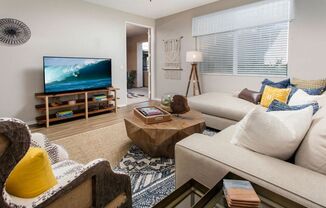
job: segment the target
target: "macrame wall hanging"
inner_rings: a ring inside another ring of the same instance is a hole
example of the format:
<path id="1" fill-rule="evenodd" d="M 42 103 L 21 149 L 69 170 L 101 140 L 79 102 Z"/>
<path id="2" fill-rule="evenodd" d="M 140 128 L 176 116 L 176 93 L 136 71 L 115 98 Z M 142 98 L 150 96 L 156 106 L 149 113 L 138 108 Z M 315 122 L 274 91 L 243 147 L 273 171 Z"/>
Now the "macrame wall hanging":
<path id="1" fill-rule="evenodd" d="M 18 20 L 10 18 L 3 18 L 5 19 L 0 19 L 0 43 L 7 45 L 15 46 L 16 45 L 21 45 L 27 42 L 31 37 L 31 32 L 28 26 L 24 23 Z"/>
<path id="2" fill-rule="evenodd" d="M 163 69 L 165 70 L 165 78 L 167 79 L 171 79 L 180 80 L 181 78 L 181 41 L 182 37 L 176 39 L 164 40 L 164 65 Z"/>
<path id="3" fill-rule="evenodd" d="M 181 60 L 180 56 L 181 46 L 181 41 L 182 37 L 181 37 L 177 39 L 164 40 L 164 54 L 165 58 L 164 69 L 169 70 L 181 70 Z"/>

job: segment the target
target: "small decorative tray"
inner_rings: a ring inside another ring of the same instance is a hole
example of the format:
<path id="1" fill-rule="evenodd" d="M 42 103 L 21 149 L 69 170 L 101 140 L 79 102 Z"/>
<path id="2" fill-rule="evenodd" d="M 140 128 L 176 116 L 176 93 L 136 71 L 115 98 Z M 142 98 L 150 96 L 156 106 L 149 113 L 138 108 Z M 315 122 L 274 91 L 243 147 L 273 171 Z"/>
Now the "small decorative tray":
<path id="1" fill-rule="evenodd" d="M 172 117 L 170 113 L 158 107 L 154 106 L 148 106 L 146 107 L 134 108 L 134 115 L 140 119 L 146 124 L 152 124 L 170 121 L 172 120 Z"/>

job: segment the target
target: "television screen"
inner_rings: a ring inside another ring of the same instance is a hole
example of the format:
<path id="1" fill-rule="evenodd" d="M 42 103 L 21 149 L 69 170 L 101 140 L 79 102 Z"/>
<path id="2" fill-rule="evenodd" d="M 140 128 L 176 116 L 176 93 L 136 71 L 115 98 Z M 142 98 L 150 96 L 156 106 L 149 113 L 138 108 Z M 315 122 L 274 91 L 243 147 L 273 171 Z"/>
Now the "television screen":
<path id="1" fill-rule="evenodd" d="M 73 91 L 77 91 L 97 89 L 106 88 L 112 86 L 111 71 L 111 59 L 91 58 L 84 58 L 62 57 L 43 57 L 44 77 L 44 89 L 45 93 L 55 93 Z"/>

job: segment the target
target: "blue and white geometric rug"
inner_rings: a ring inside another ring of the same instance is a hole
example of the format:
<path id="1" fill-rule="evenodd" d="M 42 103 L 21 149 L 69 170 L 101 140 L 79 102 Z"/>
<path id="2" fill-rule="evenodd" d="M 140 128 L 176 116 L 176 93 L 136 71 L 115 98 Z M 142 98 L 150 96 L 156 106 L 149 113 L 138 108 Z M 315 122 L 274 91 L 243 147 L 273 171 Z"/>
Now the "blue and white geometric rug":
<path id="1" fill-rule="evenodd" d="M 122 172 L 129 175 L 131 179 L 133 208 L 148 208 L 152 207 L 175 190 L 175 163 L 174 159 L 166 158 L 153 158 L 148 155 L 135 145 L 133 145 L 129 150 L 127 154 L 123 157 L 115 171 Z M 218 132 L 212 129 L 207 129 L 202 133 L 209 136 L 212 136 Z"/>

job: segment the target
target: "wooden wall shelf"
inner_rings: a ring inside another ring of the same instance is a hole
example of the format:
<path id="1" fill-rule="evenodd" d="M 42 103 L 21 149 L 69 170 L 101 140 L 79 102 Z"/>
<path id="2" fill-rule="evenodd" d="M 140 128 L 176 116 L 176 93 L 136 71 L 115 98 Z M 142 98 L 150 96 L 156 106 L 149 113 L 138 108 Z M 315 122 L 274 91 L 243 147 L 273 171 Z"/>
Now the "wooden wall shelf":
<path id="1" fill-rule="evenodd" d="M 46 127 L 50 127 L 50 123 L 67 120 L 71 120 L 73 118 L 78 118 L 83 117 L 88 120 L 89 115 L 93 115 L 108 112 L 117 112 L 117 99 L 118 101 L 117 92 L 118 88 L 108 88 L 106 89 L 95 90 L 65 93 L 53 94 L 35 93 L 35 97 L 40 100 L 42 100 L 42 104 L 39 104 L 34 107 L 42 114 L 35 119 L 39 125 L 46 125 Z M 56 116 L 56 112 L 65 111 L 67 110 L 73 110 L 73 115 L 68 117 L 62 118 Z M 93 96 L 97 94 L 104 94 L 108 100 L 93 100 Z M 76 103 L 71 105 L 67 102 L 75 99 Z M 57 100 L 61 100 L 59 104 L 53 105 Z"/>

